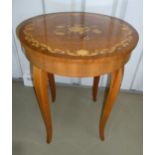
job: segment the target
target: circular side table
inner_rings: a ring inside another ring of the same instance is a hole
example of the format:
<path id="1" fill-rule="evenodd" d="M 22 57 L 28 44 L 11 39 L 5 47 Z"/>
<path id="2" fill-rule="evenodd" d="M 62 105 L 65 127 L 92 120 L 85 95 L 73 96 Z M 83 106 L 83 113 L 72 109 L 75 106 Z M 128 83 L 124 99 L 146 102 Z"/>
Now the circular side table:
<path id="1" fill-rule="evenodd" d="M 132 26 L 122 20 L 108 16 L 99 14 L 79 12 L 67 12 L 65 13 L 53 13 L 34 17 L 23 22 L 17 27 L 17 34 L 20 41 L 25 50 L 25 53 L 32 66 L 33 81 L 35 90 L 39 105 L 45 125 L 47 134 L 47 143 L 50 143 L 52 139 L 52 128 L 51 113 L 48 98 L 48 81 L 49 81 L 51 89 L 52 100 L 55 101 L 56 96 L 54 74 L 72 77 L 93 77 L 94 79 L 92 93 L 94 102 L 96 100 L 97 92 L 100 75 L 107 73 L 111 74 L 110 88 L 101 114 L 99 125 L 99 134 L 102 141 L 104 138 L 104 128 L 115 100 L 118 94 L 123 76 L 124 65 L 128 62 L 132 51 L 138 43 L 138 34 Z"/>

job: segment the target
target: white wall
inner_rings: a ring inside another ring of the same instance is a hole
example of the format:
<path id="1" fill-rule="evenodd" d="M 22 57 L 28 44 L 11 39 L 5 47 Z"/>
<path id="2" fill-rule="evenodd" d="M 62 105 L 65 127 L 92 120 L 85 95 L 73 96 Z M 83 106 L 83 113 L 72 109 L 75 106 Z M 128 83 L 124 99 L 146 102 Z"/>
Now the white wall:
<path id="1" fill-rule="evenodd" d="M 22 76 L 25 85 L 32 85 L 32 81 L 29 79 L 31 79 L 30 72 L 30 68 L 29 63 L 24 54 L 21 47 L 19 40 L 17 38 L 16 33 L 16 29 L 17 25 L 23 21 L 24 20 L 31 17 L 36 15 L 44 13 L 43 12 L 42 5 L 42 1 L 40 0 L 13 0 L 12 5 L 13 13 L 12 17 L 13 33 L 13 37 L 15 41 L 15 44 L 17 48 L 17 53 L 18 53 L 21 66 L 22 72 Z"/>
<path id="2" fill-rule="evenodd" d="M 17 77 L 22 76 L 25 85 L 32 85 L 31 76 L 28 62 L 23 53 L 19 42 L 16 36 L 16 32 L 15 31 L 18 24 L 24 20 L 30 17 L 40 14 L 52 12 L 75 11 L 82 11 L 100 13 L 115 16 L 125 20 L 134 26 L 137 30 L 139 32 L 140 38 L 139 42 L 136 48 L 133 52 L 132 56 L 129 62 L 125 68 L 125 73 L 123 81 L 121 88 L 129 90 L 131 89 L 138 90 L 142 91 L 142 85 L 143 81 L 142 74 L 142 52 L 143 48 L 142 43 L 142 7 L 142 0 L 85 0 L 32 0 L 13 0 L 13 34 L 14 40 L 13 51 L 13 77 Z M 56 82 L 67 83 L 74 83 L 84 85 L 92 85 L 92 78 L 80 78 L 82 79 L 56 76 Z M 107 77 L 105 74 L 100 81 L 100 86 L 106 86 L 107 82 Z M 19 59 L 14 58 L 18 56 Z M 16 61 L 16 66 L 15 64 Z"/>
<path id="3" fill-rule="evenodd" d="M 15 42 L 14 37 L 12 37 L 12 77 L 18 78 L 22 77 L 22 71 L 20 63 L 19 58 L 17 51 L 17 48 Z"/>

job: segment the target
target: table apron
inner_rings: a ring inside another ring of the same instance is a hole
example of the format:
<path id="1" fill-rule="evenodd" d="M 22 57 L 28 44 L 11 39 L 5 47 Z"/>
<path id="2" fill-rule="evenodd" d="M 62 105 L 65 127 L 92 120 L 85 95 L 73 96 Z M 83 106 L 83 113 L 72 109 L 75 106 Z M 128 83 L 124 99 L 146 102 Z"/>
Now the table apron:
<path id="1" fill-rule="evenodd" d="M 104 59 L 97 61 L 98 60 L 86 61 L 87 60 L 79 61 L 79 62 L 75 60 L 74 62 L 73 60 L 71 61 L 67 60 L 63 61 L 59 58 L 57 59 L 47 55 L 44 55 L 38 52 L 36 52 L 26 47 L 25 49 L 25 53 L 27 57 L 31 64 L 32 65 L 34 65 L 50 73 L 51 73 L 63 76 L 74 77 L 92 77 L 102 75 L 106 73 L 109 73 L 122 67 L 128 62 L 130 55 L 130 54 L 123 55 L 110 58 L 110 59 L 105 57 Z"/>

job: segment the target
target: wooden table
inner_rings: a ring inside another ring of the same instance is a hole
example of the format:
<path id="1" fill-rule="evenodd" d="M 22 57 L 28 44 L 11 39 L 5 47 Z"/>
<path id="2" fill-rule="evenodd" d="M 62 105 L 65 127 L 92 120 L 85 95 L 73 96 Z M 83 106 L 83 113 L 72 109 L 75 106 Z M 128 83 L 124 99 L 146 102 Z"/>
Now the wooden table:
<path id="1" fill-rule="evenodd" d="M 17 34 L 23 47 L 24 47 L 26 56 L 32 65 L 32 70 L 34 86 L 39 105 L 45 125 L 47 134 L 47 143 L 50 143 L 52 138 L 52 128 L 51 113 L 48 98 L 48 81 L 50 82 L 52 99 L 55 102 L 56 95 L 54 78 L 54 74 L 72 77 L 93 77 L 94 79 L 92 93 L 94 102 L 96 100 L 97 92 L 100 75 L 107 73 L 111 74 L 110 86 L 107 98 L 101 114 L 99 126 L 99 134 L 102 141 L 104 138 L 104 128 L 115 100 L 119 91 L 119 90 L 123 76 L 124 65 L 128 62 L 132 51 L 138 43 L 138 34 L 132 26 L 122 20 L 112 17 L 99 14 L 78 12 L 69 12 L 67 13 L 55 13 L 44 15 L 34 17 L 23 22 L 17 27 Z"/>

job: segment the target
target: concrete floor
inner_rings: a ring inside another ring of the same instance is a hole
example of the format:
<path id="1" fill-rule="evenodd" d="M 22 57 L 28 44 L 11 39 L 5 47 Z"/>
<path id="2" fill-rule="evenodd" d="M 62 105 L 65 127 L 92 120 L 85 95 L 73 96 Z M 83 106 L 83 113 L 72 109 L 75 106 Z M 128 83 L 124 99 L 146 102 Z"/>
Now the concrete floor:
<path id="1" fill-rule="evenodd" d="M 103 98 L 103 89 L 100 89 L 98 95 L 98 99 L 96 103 L 93 102 L 91 96 L 91 89 L 89 88 L 66 86 L 57 85 L 57 98 L 55 103 L 50 102 L 53 120 L 53 142 L 50 144 L 46 144 L 45 139 L 45 131 L 43 123 L 41 116 L 34 93 L 33 88 L 29 87 L 24 87 L 21 82 L 13 81 L 13 155 L 142 155 L 142 145 L 143 141 L 142 134 L 143 122 L 142 118 L 143 112 L 142 94 L 138 94 L 120 93 L 114 106 L 106 127 L 105 134 L 105 141 L 100 141 L 98 134 L 98 125 L 101 109 Z"/>

